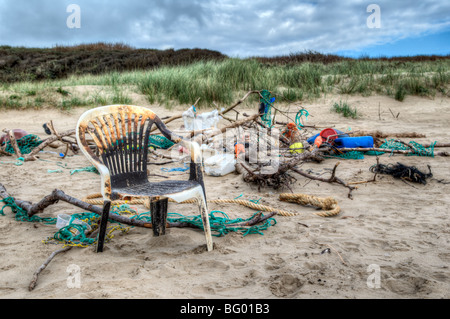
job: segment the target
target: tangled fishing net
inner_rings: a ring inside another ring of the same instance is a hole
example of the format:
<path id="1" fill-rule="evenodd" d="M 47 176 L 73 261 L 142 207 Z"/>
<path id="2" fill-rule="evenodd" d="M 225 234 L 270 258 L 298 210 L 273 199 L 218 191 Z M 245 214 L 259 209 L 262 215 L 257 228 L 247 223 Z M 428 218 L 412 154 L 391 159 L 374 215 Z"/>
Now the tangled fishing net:
<path id="1" fill-rule="evenodd" d="M 27 154 L 31 153 L 31 151 L 42 143 L 42 141 L 38 136 L 31 134 L 30 134 L 16 140 L 17 142 L 18 147 L 22 154 Z M 12 146 L 10 141 L 8 141 L 4 150 L 10 154 L 14 154 L 15 152 L 13 147 Z"/>
<path id="2" fill-rule="evenodd" d="M 68 224 L 56 231 L 54 235 L 47 238 L 43 243 L 59 243 L 65 246 L 86 247 L 96 244 L 98 238 L 89 236 L 91 232 L 97 229 L 100 218 L 97 214 L 86 212 L 85 213 L 73 214 Z M 229 218 L 224 212 L 218 211 L 212 211 L 209 216 L 211 228 L 214 236 L 223 236 L 231 232 L 241 233 L 244 237 L 249 234 L 258 234 L 263 235 L 263 231 L 276 224 L 275 218 L 268 218 L 262 223 L 258 225 L 244 226 L 240 225 L 252 220 L 259 212 L 247 219 L 238 218 L 234 219 Z M 14 214 L 17 221 L 28 222 L 39 222 L 54 226 L 57 222 L 57 218 L 42 218 L 36 215 L 29 217 L 26 211 L 17 205 L 13 197 L 0 199 L 5 204 L 0 210 L 0 215 L 4 215 L 4 208 L 9 207 Z M 136 209 L 127 204 L 122 205 L 115 205 L 111 207 L 111 213 L 126 216 L 132 219 L 142 220 L 151 223 L 151 216 L 150 212 L 139 214 Z M 167 222 L 176 224 L 183 223 L 190 224 L 198 228 L 203 229 L 203 224 L 201 215 L 186 216 L 178 213 L 168 213 Z M 115 231 L 120 231 L 124 233 L 128 232 L 134 226 L 125 226 L 118 222 L 110 219 L 106 237 L 108 241 L 114 238 Z"/>
<path id="3" fill-rule="evenodd" d="M 168 139 L 164 136 L 158 135 L 152 135 L 149 137 L 149 141 L 148 146 L 157 149 L 167 149 L 173 146 L 175 143 Z"/>
<path id="4" fill-rule="evenodd" d="M 387 140 L 378 148 L 383 149 L 390 150 L 391 152 L 396 150 L 407 151 L 409 152 L 404 155 L 409 156 L 434 157 L 434 148 L 437 143 L 437 140 L 428 147 L 424 147 L 424 146 L 414 141 L 411 141 L 406 145 L 396 140 L 392 139 L 391 140 Z M 334 151 L 339 154 L 327 155 L 330 157 L 334 157 L 344 159 L 352 159 L 356 160 L 360 159 L 364 159 L 364 155 L 375 156 L 383 155 L 389 152 L 371 151 L 365 151 L 367 152 L 357 151 L 341 152 L 337 149 Z"/>
<path id="5" fill-rule="evenodd" d="M 373 173 L 378 173 L 391 175 L 395 178 L 407 180 L 416 183 L 420 183 L 425 185 L 427 183 L 427 179 L 433 176 L 431 172 L 431 168 L 428 164 L 429 173 L 426 174 L 422 172 L 414 166 L 407 166 L 401 163 L 394 164 L 390 164 L 386 165 L 382 164 L 377 164 L 371 167 L 370 170 Z"/>
<path id="6" fill-rule="evenodd" d="M 258 234 L 263 235 L 263 231 L 276 224 L 276 220 L 273 218 L 266 219 L 262 225 L 242 226 L 237 225 L 247 222 L 253 219 L 258 212 L 251 217 L 247 219 L 238 218 L 234 219 L 230 219 L 227 214 L 221 211 L 213 211 L 209 214 L 210 226 L 213 236 L 220 237 L 232 232 L 241 233 L 244 237 L 249 234 Z M 203 230 L 203 224 L 201 215 L 187 216 L 177 213 L 169 213 L 167 219 L 168 222 L 173 223 L 185 223 L 193 225 Z M 144 213 L 137 216 L 136 219 L 143 220 L 151 223 L 150 213 Z"/>
<path id="7" fill-rule="evenodd" d="M 402 150 L 409 151 L 411 152 L 406 155 L 409 156 L 417 156 L 430 157 L 434 157 L 434 148 L 437 142 L 432 143 L 429 147 L 425 147 L 422 145 L 414 141 L 411 141 L 406 145 L 393 139 L 389 140 L 389 141 L 385 140 L 385 144 L 384 142 L 380 147 L 380 148 L 393 150 Z"/>

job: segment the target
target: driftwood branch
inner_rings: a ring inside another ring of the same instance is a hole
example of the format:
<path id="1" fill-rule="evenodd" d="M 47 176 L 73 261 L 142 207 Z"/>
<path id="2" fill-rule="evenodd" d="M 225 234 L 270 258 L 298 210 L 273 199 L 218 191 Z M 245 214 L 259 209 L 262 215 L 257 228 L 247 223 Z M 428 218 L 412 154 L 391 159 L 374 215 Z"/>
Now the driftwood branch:
<path id="1" fill-rule="evenodd" d="M 257 118 L 253 121 L 259 125 L 264 128 L 267 129 L 268 134 L 270 135 L 271 131 L 269 127 L 260 121 L 261 120 Z M 287 145 L 289 145 L 291 144 L 289 140 L 282 134 L 279 134 L 279 140 L 283 143 Z"/>
<path id="2" fill-rule="evenodd" d="M 362 130 L 358 130 L 358 132 L 352 132 L 350 133 L 354 136 L 372 136 L 377 144 L 380 144 L 384 141 L 382 140 L 390 137 L 401 138 L 424 138 L 427 136 L 423 134 L 415 132 L 403 132 L 397 133 L 383 132 L 378 130 L 372 131 Z"/>
<path id="3" fill-rule="evenodd" d="M 31 291 L 36 287 L 38 278 L 40 274 L 49 264 L 55 257 L 59 254 L 65 253 L 73 248 L 73 246 L 68 246 L 57 250 L 52 253 L 45 261 L 36 271 L 33 276 L 32 280 L 29 285 L 28 289 Z M 89 238 L 93 238 L 97 235 L 97 231 L 94 231 L 90 230 L 85 233 Z"/>
<path id="4" fill-rule="evenodd" d="M 66 194 L 63 191 L 55 189 L 50 195 L 44 197 L 42 200 L 35 204 L 31 203 L 31 202 L 14 198 L 16 205 L 25 210 L 30 217 L 38 213 L 42 213 L 48 206 L 58 203 L 60 200 L 66 202 L 82 209 L 86 211 L 92 212 L 100 216 L 101 216 L 102 212 L 102 207 L 97 206 L 90 204 Z M 140 227 L 151 228 L 151 224 L 143 221 L 132 219 L 116 214 L 110 213 L 109 218 L 113 220 L 125 224 Z M 12 197 L 6 190 L 4 186 L 0 182 L 0 197 L 5 198 Z"/>
<path id="5" fill-rule="evenodd" d="M 352 191 L 358 188 L 354 187 L 344 181 L 336 176 L 336 172 L 338 165 L 339 167 L 340 162 L 337 162 L 332 171 L 332 175 L 328 178 L 324 178 L 312 175 L 302 170 L 295 167 L 291 168 L 293 171 L 307 178 L 323 182 L 332 183 L 336 183 L 341 185 L 349 189 L 348 197 L 353 200 Z"/>
<path id="6" fill-rule="evenodd" d="M 34 272 L 33 278 L 28 287 L 29 291 L 31 291 L 36 287 L 37 283 L 38 277 L 40 274 L 48 265 L 57 255 L 68 251 L 73 247 L 71 246 L 70 246 L 54 251 L 43 264 L 39 267 L 35 273 Z"/>
<path id="7" fill-rule="evenodd" d="M 373 178 L 371 180 L 363 181 L 353 182 L 349 182 L 348 185 L 352 185 L 363 184 L 367 183 L 376 182 L 376 178 L 378 174 L 378 172 L 379 171 L 375 170 Z M 379 162 L 379 158 L 378 155 L 376 159 L 377 163 L 377 167 L 380 163 Z"/>
<path id="8" fill-rule="evenodd" d="M 272 217 L 278 213 L 276 212 L 269 212 L 271 213 L 264 215 L 266 216 L 262 216 L 262 212 L 260 212 L 256 214 L 255 215 L 251 220 L 241 223 L 234 224 L 228 225 L 226 226 L 233 226 L 231 227 L 242 226 L 246 226 L 250 227 L 255 225 Z"/>
<path id="9" fill-rule="evenodd" d="M 450 147 L 450 143 L 436 143 L 434 146 L 434 148 L 448 148 Z M 427 144 L 422 144 L 423 147 L 427 148 L 431 146 L 433 144 L 429 143 L 425 143 Z"/>
<path id="10" fill-rule="evenodd" d="M 2 148 L 0 148 L 0 154 L 7 156 L 11 156 L 13 155 L 7 152 Z"/>
<path id="11" fill-rule="evenodd" d="M 51 134 L 56 136 L 57 138 L 58 136 L 58 140 L 66 144 L 66 150 L 65 150 L 63 158 L 65 158 L 67 154 L 69 147 L 75 155 L 78 151 L 79 147 L 77 146 L 77 142 L 75 137 L 72 134 L 65 136 L 60 135 L 54 126 L 53 121 L 51 121 L 46 124 L 46 126 L 51 133 Z M 54 147 L 50 143 L 49 146 Z M 70 140 L 71 137 L 74 140 Z"/>
<path id="12" fill-rule="evenodd" d="M 11 146 L 12 146 L 17 157 L 18 158 L 19 158 L 23 157 L 21 152 L 18 146 L 14 133 L 14 131 L 12 130 L 6 131 L 6 130 L 3 132 L 8 133 L 10 140 Z"/>
<path id="13" fill-rule="evenodd" d="M 234 104 L 222 112 L 219 112 L 219 115 L 223 115 L 229 112 L 239 105 L 243 103 L 251 94 L 256 94 L 260 95 L 260 91 L 256 90 L 254 90 L 247 92 L 243 97 Z"/>

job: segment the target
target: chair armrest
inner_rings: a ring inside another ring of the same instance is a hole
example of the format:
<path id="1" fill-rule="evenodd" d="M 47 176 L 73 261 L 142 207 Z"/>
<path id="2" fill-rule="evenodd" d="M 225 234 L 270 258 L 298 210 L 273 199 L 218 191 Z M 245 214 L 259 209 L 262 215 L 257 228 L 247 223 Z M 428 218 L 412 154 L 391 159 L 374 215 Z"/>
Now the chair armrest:
<path id="1" fill-rule="evenodd" d="M 101 178 L 101 192 L 104 200 L 111 200 L 111 178 L 109 170 L 106 166 L 100 163 L 96 163 L 97 170 L 99 171 Z"/>
<path id="2" fill-rule="evenodd" d="M 202 153 L 200 147 L 197 142 L 192 142 L 183 140 L 183 142 L 179 142 L 186 148 L 190 149 L 191 153 L 190 175 L 189 180 L 194 180 L 198 182 L 201 186 L 203 190 L 203 194 L 206 198 L 206 191 L 204 183 L 203 174 L 203 168 Z"/>

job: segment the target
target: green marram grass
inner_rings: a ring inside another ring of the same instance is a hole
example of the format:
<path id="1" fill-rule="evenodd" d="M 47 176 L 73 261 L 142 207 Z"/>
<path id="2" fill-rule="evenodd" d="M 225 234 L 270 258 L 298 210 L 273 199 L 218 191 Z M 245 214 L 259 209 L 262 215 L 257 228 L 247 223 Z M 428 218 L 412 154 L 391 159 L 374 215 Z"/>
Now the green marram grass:
<path id="1" fill-rule="evenodd" d="M 122 72 L 115 72 L 98 75 L 72 75 L 64 79 L 54 80 L 2 84 L 0 88 L 0 108 L 10 109 L 25 108 L 38 108 L 46 105 L 65 109 L 78 106 L 133 103 L 128 92 L 144 94 L 149 102 L 170 106 L 174 104 L 191 105 L 200 98 L 198 106 L 228 105 L 240 98 L 243 92 L 268 89 L 280 101 L 292 102 L 317 98 L 324 94 L 358 95 L 368 96 L 372 94 L 388 95 L 402 102 L 409 95 L 434 97 L 437 93 L 449 96 L 450 72 L 450 59 L 431 61 L 409 61 L 405 62 L 374 60 L 358 60 L 340 61 L 326 64 L 315 62 L 292 63 L 288 64 L 264 63 L 254 59 L 228 58 L 220 61 L 205 61 L 179 66 L 164 66 L 150 70 L 141 70 Z M 99 87 L 99 93 L 94 93 L 89 96 L 72 96 L 70 87 L 86 85 Z M 254 96 L 248 102 L 257 102 L 258 98 Z M 55 91 L 59 99 L 54 99 Z"/>
<path id="2" fill-rule="evenodd" d="M 344 117 L 348 118 L 349 117 L 355 119 L 358 117 L 358 113 L 356 108 L 353 108 L 349 106 L 347 102 L 344 102 L 340 101 L 339 103 L 335 102 L 331 110 L 337 113 L 340 114 Z"/>

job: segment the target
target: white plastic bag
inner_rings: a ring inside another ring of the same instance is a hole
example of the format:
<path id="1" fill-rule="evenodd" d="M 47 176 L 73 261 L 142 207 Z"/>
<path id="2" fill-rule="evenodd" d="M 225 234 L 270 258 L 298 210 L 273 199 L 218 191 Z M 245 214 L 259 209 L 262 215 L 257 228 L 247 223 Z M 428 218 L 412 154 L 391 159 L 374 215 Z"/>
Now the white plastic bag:
<path id="1" fill-rule="evenodd" d="M 212 176 L 224 176 L 235 171 L 235 167 L 236 161 L 234 155 L 230 154 L 219 154 L 208 158 L 204 162 L 205 174 Z"/>
<path id="2" fill-rule="evenodd" d="M 196 130 L 202 130 L 212 128 L 216 128 L 218 123 L 221 118 L 217 110 L 214 110 L 210 112 L 199 114 L 196 113 L 196 109 L 192 105 L 189 109 L 182 114 L 183 119 L 185 128 L 185 130 L 189 131 Z"/>
<path id="3" fill-rule="evenodd" d="M 90 225 L 83 221 L 75 218 L 72 218 L 72 216 L 65 214 L 60 214 L 57 216 L 56 229 L 60 229 L 67 226 L 71 224 L 77 224 L 86 227 L 89 232 L 91 229 Z M 75 234 L 73 235 L 78 235 L 79 231 L 76 229 L 70 229 L 70 231 Z"/>

